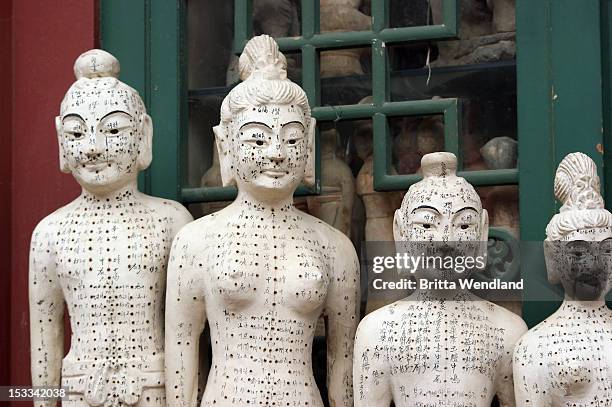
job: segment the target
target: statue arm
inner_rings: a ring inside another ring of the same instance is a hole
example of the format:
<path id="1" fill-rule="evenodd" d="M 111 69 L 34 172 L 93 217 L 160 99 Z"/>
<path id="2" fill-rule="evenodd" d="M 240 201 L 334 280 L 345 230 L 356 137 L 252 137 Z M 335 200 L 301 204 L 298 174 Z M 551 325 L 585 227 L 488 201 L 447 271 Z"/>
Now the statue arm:
<path id="1" fill-rule="evenodd" d="M 542 360 L 538 355 L 534 355 L 534 348 L 533 344 L 529 344 L 527 338 L 523 337 L 514 350 L 513 362 L 514 386 L 516 406 L 521 407 L 528 406 L 551 407 L 550 393 L 547 388 L 546 384 L 547 380 L 546 367 L 535 361 Z"/>
<path id="2" fill-rule="evenodd" d="M 380 321 L 371 317 L 375 314 L 368 314 L 359 325 L 355 341 L 353 376 L 354 389 L 355 393 L 355 407 L 390 407 L 392 400 L 392 392 L 390 384 L 390 375 L 385 356 L 382 349 L 376 342 L 378 337 L 377 332 L 377 325 L 380 325 Z"/>
<path id="3" fill-rule="evenodd" d="M 165 318 L 165 365 L 167 406 L 195 406 L 197 402 L 198 382 L 199 340 L 206 321 L 203 280 L 198 268 L 193 263 L 193 258 L 190 254 L 189 243 L 192 239 L 187 230 L 183 229 L 174 240 L 170 255 L 167 277 L 167 284 Z"/>
<path id="4" fill-rule="evenodd" d="M 335 239 L 339 242 L 335 254 L 335 261 L 325 308 L 327 340 L 327 382 L 330 405 L 352 407 L 353 403 L 352 379 L 352 361 L 354 338 L 358 322 L 359 304 L 359 265 L 357 256 L 350 240 L 339 231 L 335 231 L 339 236 Z"/>
<path id="5" fill-rule="evenodd" d="M 46 218 L 34 230 L 31 242 L 29 264 L 29 292 L 30 326 L 31 366 L 32 382 L 33 386 L 59 387 L 61 379 L 61 368 L 64 351 L 64 299 L 56 269 L 53 226 L 53 222 Z M 51 406 L 56 405 L 56 401 L 37 401 L 34 406 Z"/>
<path id="6" fill-rule="evenodd" d="M 518 316 L 506 310 L 503 310 L 502 319 L 506 333 L 504 339 L 504 347 L 502 356 L 499 362 L 496 374 L 496 392 L 501 407 L 516 407 L 513 375 L 513 355 L 514 349 L 519 338 L 525 334 L 527 327 L 524 321 Z"/>

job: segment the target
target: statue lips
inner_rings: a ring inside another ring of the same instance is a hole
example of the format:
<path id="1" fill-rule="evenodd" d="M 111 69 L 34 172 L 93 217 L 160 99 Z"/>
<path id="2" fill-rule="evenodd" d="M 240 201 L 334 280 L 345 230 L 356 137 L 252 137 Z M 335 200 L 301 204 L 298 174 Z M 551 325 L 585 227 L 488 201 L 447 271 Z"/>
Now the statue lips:
<path id="1" fill-rule="evenodd" d="M 596 269 L 594 270 L 588 270 L 579 274 L 574 281 L 574 293 L 577 299 L 583 301 L 591 301 L 596 300 L 601 296 L 604 286 L 604 277 L 601 269 Z"/>
<path id="2" fill-rule="evenodd" d="M 83 164 L 86 168 L 92 171 L 99 171 L 103 169 L 108 166 L 108 162 L 104 161 L 105 162 L 94 161 L 92 162 L 87 162 Z"/>
<path id="3" fill-rule="evenodd" d="M 262 173 L 266 175 L 268 175 L 277 178 L 281 176 L 287 175 L 289 172 L 286 170 L 281 169 L 277 169 L 269 168 L 271 169 L 266 169 L 262 170 Z"/>

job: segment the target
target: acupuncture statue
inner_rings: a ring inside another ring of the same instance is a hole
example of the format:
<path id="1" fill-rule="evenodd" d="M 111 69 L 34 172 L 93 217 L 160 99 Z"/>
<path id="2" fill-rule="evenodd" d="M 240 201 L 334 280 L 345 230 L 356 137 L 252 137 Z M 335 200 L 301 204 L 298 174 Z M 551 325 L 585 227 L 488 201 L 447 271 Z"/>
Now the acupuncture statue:
<path id="1" fill-rule="evenodd" d="M 118 80 L 119 63 L 110 53 L 95 49 L 83 53 L 75 62 L 74 69 L 77 80 L 66 93 L 55 121 L 59 146 L 60 170 L 71 174 L 82 187 L 82 192 L 75 200 L 46 217 L 35 228 L 31 240 L 29 282 L 32 384 L 39 386 L 65 386 L 70 398 L 62 405 L 77 406 L 165 406 L 163 313 L 167 263 L 173 237 L 182 226 L 193 219 L 180 203 L 145 195 L 137 190 L 137 175 L 151 163 L 152 122 L 137 91 Z M 72 333 L 70 350 L 64 358 L 64 304 L 67 305 Z"/>
<path id="2" fill-rule="evenodd" d="M 238 196 L 232 204 L 216 213 L 201 218 L 182 229 L 174 241 L 170 260 L 166 301 L 166 374 L 169 406 L 195 405 L 197 386 L 198 339 L 205 323 L 209 323 L 212 348 L 212 363 L 201 406 L 290 405 L 320 407 L 323 403 L 313 375 L 312 354 L 313 337 L 318 318 L 325 314 L 327 323 L 327 379 L 330 406 L 353 406 L 351 375 L 353 342 L 358 320 L 359 288 L 358 260 L 351 242 L 344 234 L 312 216 L 299 211 L 293 205 L 293 193 L 301 182 L 312 184 L 314 180 L 314 123 L 304 90 L 286 78 L 286 62 L 275 41 L 267 35 L 260 35 L 248 41 L 239 61 L 242 82 L 232 89 L 222 104 L 220 124 L 214 128 L 219 154 L 223 185 L 237 185 Z"/>
<path id="3" fill-rule="evenodd" d="M 354 355 L 354 374 L 355 406 L 388 407 L 392 402 L 397 406 L 460 406 L 489 407 L 496 394 L 502 406 L 514 406 L 512 374 L 512 351 L 517 340 L 527 329 L 521 318 L 501 307 L 477 297 L 456 283 L 457 272 L 446 270 L 435 263 L 416 270 L 414 275 L 419 282 L 415 291 L 407 297 L 368 314 L 361 322 L 357 332 Z M 422 157 L 421 166 L 424 179 L 410 187 L 394 220 L 394 235 L 397 246 L 412 247 L 433 249 L 432 255 L 456 257 L 458 253 L 470 253 L 474 259 L 485 258 L 488 232 L 488 218 L 473 187 L 462 178 L 456 175 L 457 161 L 453 153 L 432 153 Z M 436 285 L 440 280 L 448 284 L 444 286 Z M 421 279 L 427 284 L 423 288 Z"/>
<path id="4" fill-rule="evenodd" d="M 604 208 L 596 166 L 592 159 L 583 153 L 571 153 L 562 160 L 557 170 L 554 182 L 554 194 L 562 205 L 547 227 L 544 248 L 548 278 L 551 284 L 561 284 L 565 292 L 564 302 L 556 312 L 524 335 L 518 343 L 514 352 L 514 377 L 517 406 L 547 406 L 553 407 L 578 406 L 607 406 L 612 402 L 612 311 L 606 306 L 605 297 L 612 286 L 612 214 Z"/>

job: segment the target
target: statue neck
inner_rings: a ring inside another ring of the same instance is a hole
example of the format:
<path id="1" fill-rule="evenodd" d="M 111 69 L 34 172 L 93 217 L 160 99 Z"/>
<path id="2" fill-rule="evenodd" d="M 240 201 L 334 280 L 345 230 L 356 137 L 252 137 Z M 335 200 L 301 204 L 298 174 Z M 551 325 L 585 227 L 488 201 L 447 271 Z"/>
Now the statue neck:
<path id="1" fill-rule="evenodd" d="M 89 202 L 112 201 L 123 200 L 133 198 L 137 196 L 140 193 L 137 188 L 137 181 L 134 179 L 120 187 L 109 191 L 96 191 L 84 188 L 82 190 L 80 197 L 82 199 Z"/>
<path id="2" fill-rule="evenodd" d="M 571 298 L 566 295 L 562 304 L 559 311 L 568 313 L 589 312 L 595 312 L 599 311 L 608 310 L 605 302 L 605 298 L 593 301 L 584 301 L 576 300 Z"/>
<path id="3" fill-rule="evenodd" d="M 452 289 L 448 288 L 444 290 L 443 283 L 440 283 L 439 288 L 425 289 L 417 289 L 410 297 L 418 301 L 463 301 L 475 299 L 475 296 L 470 292 L 457 287 L 460 285 L 456 281 L 457 289 Z"/>
<path id="4" fill-rule="evenodd" d="M 294 209 L 293 202 L 293 198 L 292 194 L 285 197 L 279 196 L 275 194 L 271 196 L 261 196 L 239 189 L 237 197 L 234 204 L 243 209 L 271 212 L 291 211 Z"/>

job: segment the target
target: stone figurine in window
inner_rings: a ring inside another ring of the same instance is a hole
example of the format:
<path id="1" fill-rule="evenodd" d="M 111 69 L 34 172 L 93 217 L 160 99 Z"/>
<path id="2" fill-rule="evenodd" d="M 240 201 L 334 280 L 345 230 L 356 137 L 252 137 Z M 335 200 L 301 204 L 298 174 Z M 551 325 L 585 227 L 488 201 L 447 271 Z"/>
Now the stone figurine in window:
<path id="1" fill-rule="evenodd" d="M 564 302 L 557 311 L 522 337 L 514 350 L 514 376 L 517 405 L 523 407 L 608 406 L 612 405 L 612 311 L 605 305 L 605 296 L 612 286 L 612 214 L 604 208 L 596 166 L 591 158 L 581 153 L 571 153 L 562 160 L 557 170 L 554 182 L 554 191 L 557 198 L 562 204 L 559 213 L 554 216 L 546 228 L 547 239 L 543 244 L 549 283 L 562 285 L 565 292 Z"/>
<path id="2" fill-rule="evenodd" d="M 371 29 L 371 17 L 364 14 L 359 10 L 362 0 L 320 0 L 320 27 L 321 33 L 325 33 L 349 31 L 365 31 Z M 364 74 L 360 59 L 365 51 L 358 49 L 342 49 L 338 50 L 322 51 L 320 58 L 320 73 L 322 78 L 337 77 Z"/>
<path id="3" fill-rule="evenodd" d="M 152 122 L 137 91 L 118 80 L 119 63 L 113 56 L 103 50 L 89 50 L 76 59 L 74 67 L 77 80 L 65 94 L 56 123 L 61 171 L 71 174 L 82 187 L 82 193 L 75 200 L 43 219 L 34 230 L 31 243 L 29 282 L 32 384 L 43 386 L 66 386 L 70 399 L 63 405 L 78 406 L 121 406 L 126 405 L 165 406 L 163 313 L 167 263 L 173 238 L 177 231 L 192 219 L 184 207 L 176 202 L 144 195 L 137 190 L 137 174 L 151 163 Z M 70 350 L 64 359 L 64 304 L 67 305 L 72 333 Z"/>
<path id="4" fill-rule="evenodd" d="M 477 297 L 457 284 L 453 290 L 451 283 L 461 276 L 459 272 L 441 267 L 434 262 L 414 270 L 419 287 L 407 297 L 368 314 L 360 323 L 356 338 L 354 357 L 355 406 L 388 407 L 392 402 L 397 406 L 460 406 L 489 407 L 496 394 L 502 406 L 514 406 L 514 395 L 512 377 L 512 351 L 517 340 L 527 329 L 521 318 L 501 307 Z M 449 256 L 456 259 L 468 255 L 476 262 L 486 263 L 486 244 L 488 233 L 488 217 L 473 187 L 462 178 L 456 176 L 457 160 L 452 153 L 433 153 L 423 156 L 421 164 L 424 179 L 410 187 L 394 220 L 394 236 L 398 248 L 413 256 Z M 443 286 L 429 284 L 444 282 Z"/>
<path id="5" fill-rule="evenodd" d="M 459 10 L 458 15 L 459 30 L 458 40 L 442 41 L 437 42 L 439 53 L 437 60 L 433 62 L 431 66 L 465 65 L 511 59 L 515 58 L 515 0 L 461 0 L 457 2 Z M 444 24 L 443 0 L 431 0 L 432 19 L 434 24 Z"/>
<path id="6" fill-rule="evenodd" d="M 206 323 L 211 327 L 212 363 L 202 402 L 203 406 L 287 405 L 321 407 L 323 402 L 313 376 L 312 347 L 316 324 L 321 314 L 327 318 L 327 377 L 330 406 L 353 406 L 352 377 L 352 351 L 357 322 L 359 287 L 358 260 L 351 242 L 344 234 L 321 221 L 293 207 L 293 193 L 301 182 L 312 184 L 314 180 L 314 123 L 304 90 L 286 78 L 286 62 L 275 41 L 265 34 L 249 40 L 240 58 L 241 83 L 236 86 L 222 102 L 220 124 L 214 128 L 219 154 L 223 185 L 237 185 L 239 195 L 232 204 L 216 213 L 203 217 L 183 228 L 174 241 L 170 259 L 166 305 L 166 368 L 169 405 L 192 405 L 196 403 L 198 338 Z"/>
<path id="7" fill-rule="evenodd" d="M 350 168 L 337 153 L 338 147 L 338 133 L 335 128 L 320 132 L 321 148 L 321 182 L 324 194 L 318 196 L 308 197 L 308 207 L 311 214 L 322 220 L 350 237 L 351 232 L 353 208 L 355 197 L 355 181 Z"/>

